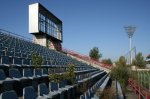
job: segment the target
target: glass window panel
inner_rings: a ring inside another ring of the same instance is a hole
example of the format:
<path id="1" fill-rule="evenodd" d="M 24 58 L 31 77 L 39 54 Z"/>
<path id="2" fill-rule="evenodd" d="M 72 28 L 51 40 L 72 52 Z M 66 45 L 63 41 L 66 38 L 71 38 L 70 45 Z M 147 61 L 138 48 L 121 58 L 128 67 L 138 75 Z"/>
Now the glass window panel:
<path id="1" fill-rule="evenodd" d="M 62 26 L 59 24 L 55 24 L 53 21 L 48 18 L 47 18 L 43 15 L 39 13 L 39 30 L 52 36 L 56 38 L 61 40 L 61 37 L 62 33 L 61 35 L 62 30 Z"/>

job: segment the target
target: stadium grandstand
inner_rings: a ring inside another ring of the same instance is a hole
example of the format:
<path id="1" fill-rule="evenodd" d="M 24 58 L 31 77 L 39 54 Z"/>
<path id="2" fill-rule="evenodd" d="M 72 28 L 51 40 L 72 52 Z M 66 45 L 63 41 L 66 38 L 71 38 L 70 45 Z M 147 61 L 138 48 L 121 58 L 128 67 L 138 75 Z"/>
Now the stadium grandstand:
<path id="1" fill-rule="evenodd" d="M 62 48 L 61 44 L 63 40 L 62 31 L 62 21 L 60 20 L 43 6 L 38 3 L 29 5 L 29 32 L 34 36 L 32 41 L 20 36 L 2 29 L 0 29 L 0 99 L 100 99 L 96 94 L 97 90 L 103 91 L 106 87 L 110 85 L 111 80 L 109 74 L 111 66 L 94 60 L 89 58 L 89 57 L 74 53 L 63 49 Z M 58 82 L 54 82 L 49 79 L 49 75 L 54 74 L 64 75 L 68 70 L 69 64 L 73 64 L 75 74 L 74 79 L 74 83 L 70 85 L 67 81 L 67 78 L 63 78 Z M 42 63 L 39 67 L 35 67 L 35 64 L 33 64 L 33 54 L 39 55 L 42 59 Z"/>

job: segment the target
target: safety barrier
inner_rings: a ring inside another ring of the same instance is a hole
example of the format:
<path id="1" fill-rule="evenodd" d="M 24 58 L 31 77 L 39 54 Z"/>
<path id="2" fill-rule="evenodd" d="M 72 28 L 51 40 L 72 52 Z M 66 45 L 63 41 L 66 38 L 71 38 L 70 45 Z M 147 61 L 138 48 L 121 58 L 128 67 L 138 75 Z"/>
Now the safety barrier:
<path id="1" fill-rule="evenodd" d="M 72 50 L 66 49 L 67 48 L 62 48 L 62 50 L 63 52 L 76 57 L 83 60 L 90 62 L 90 63 L 98 65 L 104 67 L 108 69 L 111 69 L 112 67 L 112 65 L 103 63 L 94 59 L 90 58 L 89 56 L 83 55 L 79 53 Z"/>
<path id="2" fill-rule="evenodd" d="M 132 87 L 135 94 L 138 94 L 138 99 L 150 99 L 149 93 L 150 93 L 148 90 L 144 89 L 139 85 L 135 82 L 137 81 L 131 78 L 129 78 L 128 83 L 130 87 Z"/>
<path id="3" fill-rule="evenodd" d="M 116 97 L 115 95 L 116 98 L 114 99 L 124 99 L 124 97 L 120 83 L 116 80 L 115 82 L 116 92 Z"/>

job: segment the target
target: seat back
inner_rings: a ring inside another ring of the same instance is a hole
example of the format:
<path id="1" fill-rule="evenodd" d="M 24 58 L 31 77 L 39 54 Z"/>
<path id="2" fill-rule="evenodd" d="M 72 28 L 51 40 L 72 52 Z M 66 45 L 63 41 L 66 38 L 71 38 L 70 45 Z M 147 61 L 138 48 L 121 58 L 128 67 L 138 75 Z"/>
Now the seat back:
<path id="1" fill-rule="evenodd" d="M 6 79 L 6 76 L 3 70 L 1 68 L 0 71 L 0 80 L 2 80 Z"/>
<path id="2" fill-rule="evenodd" d="M 23 99 L 36 99 L 36 94 L 34 88 L 32 86 L 28 86 L 28 87 L 23 88 Z"/>
<path id="3" fill-rule="evenodd" d="M 21 78 L 22 77 L 18 69 L 9 69 L 9 76 L 13 78 L 13 77 L 16 78 Z"/>
<path id="4" fill-rule="evenodd" d="M 34 69 L 34 72 L 35 76 L 41 76 L 42 74 L 42 72 L 40 68 L 36 68 L 38 69 Z"/>
<path id="5" fill-rule="evenodd" d="M 85 99 L 85 97 L 86 96 L 82 95 L 81 94 L 80 99 Z"/>
<path id="6" fill-rule="evenodd" d="M 48 75 L 48 69 L 44 68 L 42 70 L 42 74 L 44 75 Z"/>
<path id="7" fill-rule="evenodd" d="M 94 97 L 94 91 L 92 87 L 90 90 L 89 88 L 90 97 Z"/>
<path id="8" fill-rule="evenodd" d="M 91 99 L 90 94 L 87 90 L 87 92 L 85 94 L 86 99 Z"/>
<path id="9" fill-rule="evenodd" d="M 58 89 L 58 83 L 54 82 L 50 82 L 49 85 L 50 92 L 51 91 L 57 91 Z"/>
<path id="10" fill-rule="evenodd" d="M 13 91 L 8 91 L 1 93 L 0 99 L 18 99 L 18 97 L 15 91 L 11 90 Z"/>
<path id="11" fill-rule="evenodd" d="M 64 88 L 67 84 L 66 80 L 62 80 L 61 82 L 60 80 L 59 87 L 60 88 Z"/>
<path id="12" fill-rule="evenodd" d="M 26 77 L 32 77 L 33 75 L 32 71 L 30 70 L 32 69 L 23 69 L 23 76 Z"/>
<path id="13" fill-rule="evenodd" d="M 2 65 L 3 64 L 10 64 L 10 60 L 9 56 L 1 56 Z"/>
<path id="14" fill-rule="evenodd" d="M 42 83 L 38 85 L 38 95 L 40 96 L 47 95 L 49 92 L 48 88 L 45 83 Z"/>

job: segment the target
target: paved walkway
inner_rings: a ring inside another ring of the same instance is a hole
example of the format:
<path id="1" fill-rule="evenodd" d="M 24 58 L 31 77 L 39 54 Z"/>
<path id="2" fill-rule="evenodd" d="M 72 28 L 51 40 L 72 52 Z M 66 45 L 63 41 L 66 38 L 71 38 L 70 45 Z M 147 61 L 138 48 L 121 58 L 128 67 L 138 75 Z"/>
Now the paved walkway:
<path id="1" fill-rule="evenodd" d="M 137 94 L 135 95 L 132 88 L 128 86 L 127 85 L 127 90 L 125 94 L 126 98 L 124 99 L 138 99 L 138 95 Z"/>

